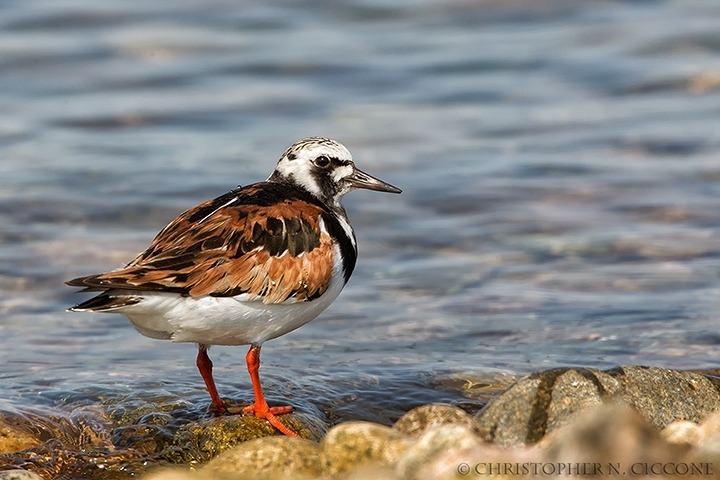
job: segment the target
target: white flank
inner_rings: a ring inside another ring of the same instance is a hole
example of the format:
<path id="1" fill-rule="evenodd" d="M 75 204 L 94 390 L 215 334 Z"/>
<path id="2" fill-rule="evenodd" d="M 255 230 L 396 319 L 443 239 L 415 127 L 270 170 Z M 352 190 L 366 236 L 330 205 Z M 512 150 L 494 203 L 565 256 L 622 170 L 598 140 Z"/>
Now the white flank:
<path id="1" fill-rule="evenodd" d="M 132 292 L 136 296 L 142 296 L 143 300 L 137 304 L 112 310 L 126 316 L 139 333 L 149 337 L 159 339 L 170 339 L 176 342 L 192 342 L 210 345 L 230 345 L 261 344 L 267 340 L 279 337 L 304 325 L 314 319 L 334 301 L 343 289 L 344 285 L 339 247 L 335 245 L 333 259 L 333 276 L 327 291 L 317 299 L 310 301 L 297 301 L 289 300 L 280 304 L 266 304 L 256 300 L 249 300 L 246 294 L 233 297 L 192 297 L 169 293 L 147 292 Z"/>

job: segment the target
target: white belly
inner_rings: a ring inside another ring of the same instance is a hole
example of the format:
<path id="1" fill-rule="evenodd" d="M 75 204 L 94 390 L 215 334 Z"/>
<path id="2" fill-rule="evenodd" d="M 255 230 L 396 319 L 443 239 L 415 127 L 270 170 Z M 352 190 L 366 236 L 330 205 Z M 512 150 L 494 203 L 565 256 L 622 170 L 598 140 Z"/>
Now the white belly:
<path id="1" fill-rule="evenodd" d="M 235 297 L 191 297 L 168 293 L 148 292 L 133 292 L 133 295 L 143 296 L 143 300 L 137 304 L 114 310 L 114 312 L 124 314 L 140 333 L 151 338 L 170 339 L 176 342 L 194 342 L 209 345 L 228 345 L 261 344 L 265 341 L 278 337 L 298 328 L 314 319 L 336 299 L 345 284 L 342 275 L 334 275 L 328 289 L 320 298 L 310 301 L 276 304 L 265 304 L 259 301 L 248 301 L 246 294 Z"/>

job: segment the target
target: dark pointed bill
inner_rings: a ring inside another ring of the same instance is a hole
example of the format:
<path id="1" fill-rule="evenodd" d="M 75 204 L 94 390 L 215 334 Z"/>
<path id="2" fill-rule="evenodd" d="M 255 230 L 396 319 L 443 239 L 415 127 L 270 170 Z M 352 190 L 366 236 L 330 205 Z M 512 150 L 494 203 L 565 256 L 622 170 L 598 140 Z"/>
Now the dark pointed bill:
<path id="1" fill-rule="evenodd" d="M 400 194 L 402 190 L 381 180 L 367 174 L 356 168 L 355 167 L 353 174 L 349 177 L 347 179 L 351 185 L 355 188 L 367 189 L 376 191 L 394 193 Z"/>

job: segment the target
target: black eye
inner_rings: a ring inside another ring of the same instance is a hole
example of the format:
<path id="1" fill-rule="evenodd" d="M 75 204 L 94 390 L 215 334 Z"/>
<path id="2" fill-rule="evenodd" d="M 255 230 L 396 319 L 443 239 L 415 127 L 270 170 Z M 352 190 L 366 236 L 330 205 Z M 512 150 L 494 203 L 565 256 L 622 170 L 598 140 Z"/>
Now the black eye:
<path id="1" fill-rule="evenodd" d="M 314 160 L 314 164 L 318 167 L 323 168 L 325 168 L 329 166 L 331 162 L 329 158 L 323 155 L 318 157 Z"/>

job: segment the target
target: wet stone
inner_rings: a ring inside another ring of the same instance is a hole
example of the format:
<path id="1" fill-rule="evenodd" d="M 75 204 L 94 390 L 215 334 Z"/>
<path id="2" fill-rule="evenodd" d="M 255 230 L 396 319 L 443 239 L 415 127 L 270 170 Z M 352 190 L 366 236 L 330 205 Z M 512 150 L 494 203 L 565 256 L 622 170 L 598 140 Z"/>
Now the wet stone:
<path id="1" fill-rule="evenodd" d="M 40 445 L 43 442 L 35 436 L 21 428 L 1 420 L 0 421 L 0 454 L 16 452 Z"/>
<path id="2" fill-rule="evenodd" d="M 113 444 L 118 448 L 131 448 L 141 452 L 149 456 L 157 455 L 167 448 L 173 445 L 175 439 L 167 429 L 159 425 L 147 424 L 149 425 L 132 425 L 115 429 L 112 436 Z"/>
<path id="3" fill-rule="evenodd" d="M 293 438 L 282 436 L 274 436 L 251 440 L 234 447 L 220 454 L 205 466 L 199 473 L 201 478 L 214 477 L 235 478 L 239 477 L 244 479 L 287 478 L 299 479 L 308 478 L 316 478 L 322 474 L 321 450 L 318 444 L 309 440 Z"/>
<path id="4" fill-rule="evenodd" d="M 161 454 L 164 458 L 173 463 L 204 463 L 219 454 L 243 442 L 263 437 L 282 435 L 264 419 L 260 419 L 253 416 L 224 416 L 191 423 L 180 428 L 175 436 L 174 446 L 166 448 Z M 327 428 L 323 422 L 315 417 L 304 413 L 291 413 L 281 417 L 283 422 L 303 438 L 318 441 L 323 435 Z"/>
<path id="5" fill-rule="evenodd" d="M 335 476 L 366 465 L 373 465 L 394 467 L 400 458 L 415 441 L 407 436 L 388 427 L 367 422 L 346 422 L 330 429 L 321 443 L 322 448 L 326 475 Z"/>
<path id="6" fill-rule="evenodd" d="M 44 478 L 50 478 L 122 480 L 141 474 L 149 467 L 157 465 L 155 461 L 142 456 L 131 450 L 111 451 L 103 450 L 81 451 L 67 448 L 60 440 L 52 439 L 39 446 L 30 448 L 12 455 L 0 455 L 0 470 L 7 468 L 21 468 L 37 474 Z"/>
<path id="7" fill-rule="evenodd" d="M 417 437 L 421 435 L 429 429 L 437 426 L 446 424 L 461 425 L 472 430 L 479 430 L 479 426 L 473 417 L 460 408 L 449 405 L 439 404 L 431 404 L 414 408 L 408 412 L 395 423 L 392 428 L 397 431 L 411 437 Z"/>
<path id="8" fill-rule="evenodd" d="M 68 449 L 79 450 L 100 450 L 113 447 L 109 439 L 110 426 L 102 408 L 94 406 L 82 406 L 67 412 L 39 408 L 0 414 L 0 444 L 6 443 L 1 452 L 7 453 L 21 450 L 31 447 L 36 447 L 50 440 L 57 440 Z"/>

